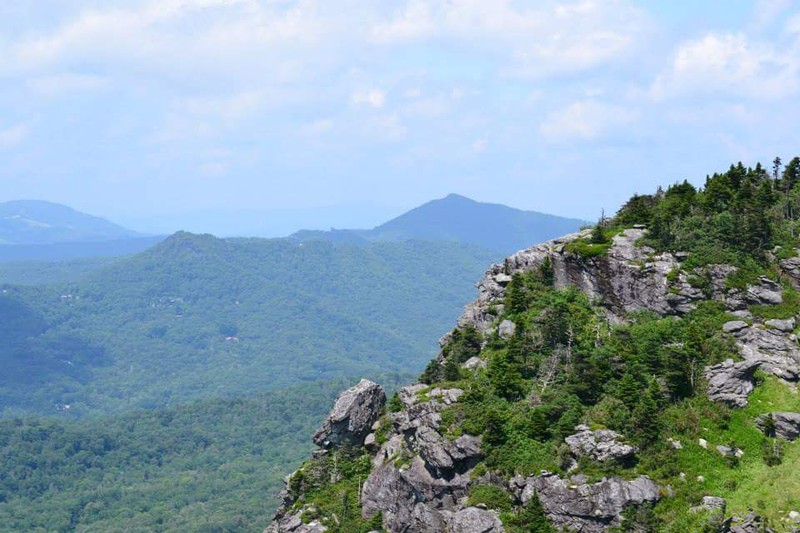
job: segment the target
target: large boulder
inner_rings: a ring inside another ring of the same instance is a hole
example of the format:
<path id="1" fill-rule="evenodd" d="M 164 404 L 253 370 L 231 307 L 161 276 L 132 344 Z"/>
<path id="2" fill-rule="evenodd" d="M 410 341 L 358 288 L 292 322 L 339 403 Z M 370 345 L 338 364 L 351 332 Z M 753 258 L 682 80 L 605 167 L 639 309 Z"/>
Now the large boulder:
<path id="1" fill-rule="evenodd" d="M 371 427 L 378 419 L 382 408 L 386 400 L 386 396 L 382 388 L 374 382 L 362 379 L 357 385 L 341 393 L 331 411 L 313 437 L 313 441 L 322 448 L 333 448 L 345 445 L 361 445 L 366 437 L 371 431 Z"/>
<path id="2" fill-rule="evenodd" d="M 580 425 L 575 428 L 577 432 L 565 439 L 573 455 L 578 458 L 587 457 L 598 462 L 615 461 L 623 462 L 634 456 L 636 450 L 633 446 L 619 442 L 620 435 L 610 430 L 601 430 L 591 431 L 588 426 Z"/>
<path id="3" fill-rule="evenodd" d="M 734 362 L 731 358 L 721 363 L 706 368 L 705 375 L 708 381 L 708 396 L 713 400 L 723 402 L 734 407 L 743 407 L 747 405 L 749 395 L 754 388 L 754 372 L 760 367 L 762 360 L 750 360 Z"/>
<path id="4" fill-rule="evenodd" d="M 629 481 L 618 478 L 607 478 L 597 483 L 588 484 L 583 476 L 573 476 L 569 478 L 562 478 L 555 474 L 544 473 L 527 479 L 521 494 L 522 503 L 526 503 L 536 495 L 549 519 L 557 528 L 565 528 L 586 533 L 600 533 L 611 527 L 620 525 L 620 515 L 627 507 L 656 502 L 660 499 L 660 491 L 658 485 L 645 475 Z"/>
<path id="5" fill-rule="evenodd" d="M 263 533 L 325 533 L 329 529 L 316 520 L 304 524 L 302 519 L 303 509 L 294 514 L 288 514 L 280 519 L 273 522 Z"/>
<path id="6" fill-rule="evenodd" d="M 448 533 L 504 533 L 504 528 L 496 512 L 487 510 L 479 509 L 475 507 L 468 507 L 454 513 L 446 511 L 442 513 L 445 519 Z"/>
<path id="7" fill-rule="evenodd" d="M 756 420 L 756 424 L 764 431 L 771 425 L 771 432 L 774 431 L 774 436 L 791 441 L 796 440 L 800 434 L 800 413 L 786 412 L 774 412 L 759 416 Z M 768 423 L 768 417 L 772 417 L 772 424 Z"/>

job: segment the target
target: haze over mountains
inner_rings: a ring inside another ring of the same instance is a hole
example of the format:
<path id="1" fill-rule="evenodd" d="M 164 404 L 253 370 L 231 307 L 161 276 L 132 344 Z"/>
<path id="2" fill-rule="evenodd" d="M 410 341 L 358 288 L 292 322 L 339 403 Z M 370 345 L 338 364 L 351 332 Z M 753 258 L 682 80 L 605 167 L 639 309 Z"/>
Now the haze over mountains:
<path id="1" fill-rule="evenodd" d="M 577 230 L 585 221 L 512 208 L 502 205 L 478 202 L 456 194 L 452 194 L 444 198 L 431 201 L 371 229 L 304 230 L 293 233 L 289 238 L 297 242 L 320 239 L 332 242 L 364 243 L 411 240 L 449 241 L 475 245 L 497 252 L 498 257 L 539 242 Z M 0 245 L 0 262 L 17 261 L 61 261 L 100 257 L 120 256 L 141 252 L 163 240 L 164 235 L 145 235 L 98 217 L 79 212 L 66 206 L 42 201 L 24 200 L 0 203 Z M 286 226 L 271 218 L 259 219 L 257 213 L 249 213 L 250 230 L 242 230 L 242 236 L 273 234 Z M 218 219 L 211 218 L 207 227 L 219 227 L 221 231 L 210 231 L 216 235 L 225 234 L 226 225 Z M 186 228 L 174 227 L 176 231 Z M 179 224 L 177 220 L 168 223 Z"/>
<path id="2" fill-rule="evenodd" d="M 358 242 L 397 241 L 416 239 L 443 241 L 466 242 L 506 254 L 555 237 L 576 231 L 587 222 L 531 211 L 525 211 L 498 204 L 478 202 L 456 194 L 451 194 L 443 198 L 428 202 L 370 230 L 346 229 L 333 229 L 329 231 L 300 231 L 289 237 L 295 240 L 302 241 L 321 239 L 336 242 Z"/>
<path id="3" fill-rule="evenodd" d="M 119 240 L 144 236 L 134 231 L 130 230 L 101 218 L 89 215 L 60 204 L 36 200 L 18 200 L 0 203 L 0 244 L 34 245 L 71 242 L 86 242 Z"/>

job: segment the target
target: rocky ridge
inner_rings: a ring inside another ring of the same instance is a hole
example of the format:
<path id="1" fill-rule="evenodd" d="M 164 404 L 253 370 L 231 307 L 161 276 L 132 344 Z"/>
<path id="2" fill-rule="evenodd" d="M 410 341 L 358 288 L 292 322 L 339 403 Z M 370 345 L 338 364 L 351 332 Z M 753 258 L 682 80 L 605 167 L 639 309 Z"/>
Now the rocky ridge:
<path id="1" fill-rule="evenodd" d="M 442 428 L 441 411 L 458 401 L 463 392 L 458 389 L 435 389 L 419 384 L 405 387 L 397 394 L 403 408 L 380 417 L 378 403 L 370 401 L 351 407 L 360 423 L 341 431 L 338 438 L 331 438 L 331 427 L 343 428 L 338 404 L 314 439 L 323 452 L 339 446 L 365 444 L 372 453 L 372 469 L 361 491 L 361 512 L 364 519 L 380 517 L 383 529 L 391 533 L 454 531 L 466 533 L 489 533 L 505 531 L 496 511 L 468 504 L 469 489 L 477 485 L 494 485 L 508 492 L 516 505 L 525 505 L 535 494 L 549 520 L 556 526 L 578 531 L 599 532 L 620 524 L 621 514 L 628 507 L 657 502 L 669 488 L 659 486 L 645 475 L 629 480 L 613 477 L 592 483 L 579 474 L 564 478 L 549 472 L 508 481 L 489 473 L 476 474 L 474 467 L 482 458 L 480 437 L 464 434 L 452 440 Z M 729 360 L 705 369 L 709 397 L 736 407 L 745 406 L 753 389 L 756 369 L 769 372 L 794 388 L 800 378 L 800 347 L 794 332 L 795 320 L 760 320 L 747 309 L 753 305 L 778 305 L 784 301 L 780 284 L 765 277 L 745 289 L 727 288 L 726 279 L 736 268 L 726 265 L 712 265 L 686 273 L 681 266 L 686 257 L 679 253 L 659 253 L 637 243 L 646 230 L 632 227 L 615 236 L 606 256 L 584 257 L 569 250 L 569 243 L 588 236 L 588 232 L 574 234 L 523 250 L 490 268 L 477 286 L 479 295 L 458 321 L 459 327 L 472 326 L 486 336 L 496 333 L 505 339 L 513 335 L 513 324 L 496 321 L 502 313 L 506 289 L 516 273 L 529 272 L 548 260 L 552 267 L 556 289 L 575 285 L 603 309 L 610 322 L 622 322 L 630 311 L 648 310 L 663 316 L 680 316 L 694 309 L 699 301 L 711 299 L 721 302 L 737 320 L 726 323 L 722 330 L 738 348 L 742 361 Z M 596 461 L 620 460 L 633 457 L 636 449 L 619 441 L 621 437 L 613 432 L 593 432 L 581 425 L 566 442 L 575 458 L 587 456 Z M 302 522 L 303 509 L 296 510 L 295 497 L 289 491 L 268 532 L 326 532 L 327 526 L 317 520 Z M 800 259 L 780 262 L 791 282 L 800 284 Z M 729 531 L 747 531 L 754 518 L 727 525 Z M 482 360 L 472 357 L 463 367 L 479 370 Z M 692 275 L 708 280 L 704 287 L 693 286 Z M 364 400 L 364 396 L 348 390 L 342 397 Z"/>

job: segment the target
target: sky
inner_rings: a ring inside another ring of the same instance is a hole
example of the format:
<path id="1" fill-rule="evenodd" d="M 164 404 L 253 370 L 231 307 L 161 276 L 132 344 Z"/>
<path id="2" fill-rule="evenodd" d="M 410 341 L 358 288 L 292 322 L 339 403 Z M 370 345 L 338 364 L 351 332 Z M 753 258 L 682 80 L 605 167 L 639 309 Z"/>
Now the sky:
<path id="1" fill-rule="evenodd" d="M 479 200 L 590 220 L 614 211 L 629 197 L 684 178 L 701 185 L 706 175 L 739 160 L 751 164 L 800 155 L 800 4 L 791 0 L 626 1 L 410 0 L 4 0 L 0 5 L 0 201 L 27 198 L 53 201 L 146 230 L 244 213 L 307 218 L 307 226 L 364 225 L 452 192 Z"/>

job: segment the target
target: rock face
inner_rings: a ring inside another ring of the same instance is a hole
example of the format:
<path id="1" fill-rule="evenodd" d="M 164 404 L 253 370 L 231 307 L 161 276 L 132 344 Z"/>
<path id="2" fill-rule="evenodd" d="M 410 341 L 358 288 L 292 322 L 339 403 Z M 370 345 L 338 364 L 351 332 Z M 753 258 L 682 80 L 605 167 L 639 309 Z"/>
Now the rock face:
<path id="1" fill-rule="evenodd" d="M 402 409 L 377 419 L 386 398 L 379 386 L 364 380 L 341 395 L 313 439 L 323 449 L 315 453 L 316 465 L 332 455 L 331 448 L 365 445 L 373 464 L 360 493 L 361 517 L 371 520 L 380 513 L 383 529 L 389 533 L 502 533 L 504 529 L 496 510 L 468 505 L 471 487 L 488 484 L 506 490 L 515 507 L 537 498 L 555 528 L 596 533 L 620 525 L 624 509 L 659 501 L 662 489 L 646 475 L 630 480 L 607 478 L 591 484 L 581 474 L 564 477 L 549 473 L 506 481 L 492 472 L 479 474 L 474 468 L 483 458 L 480 436 L 448 432 L 454 428 L 442 426 L 442 412 L 462 400 L 463 389 L 410 385 L 397 391 Z M 795 335 L 795 318 L 760 320 L 751 305 L 776 305 L 783 301 L 782 285 L 764 277 L 743 290 L 726 287 L 726 278 L 737 269 L 728 265 L 711 265 L 689 271 L 682 269 L 686 254 L 661 253 L 637 244 L 646 231 L 638 226 L 616 235 L 606 255 L 587 258 L 571 251 L 570 242 L 590 235 L 588 230 L 522 250 L 490 268 L 478 284 L 479 297 L 465 309 L 458 326 L 473 326 L 488 338 L 494 335 L 507 339 L 515 336 L 515 323 L 501 320 L 506 291 L 515 274 L 537 269 L 546 261 L 551 265 L 556 289 L 574 285 L 600 306 L 610 323 L 624 322 L 628 314 L 641 309 L 676 318 L 694 310 L 699 302 L 711 299 L 721 303 L 735 319 L 725 323 L 718 333 L 738 349 L 741 360 L 730 359 L 704 369 L 709 397 L 734 407 L 745 406 L 754 387 L 754 374 L 759 369 L 771 373 L 792 385 L 800 383 L 800 345 Z M 565 439 L 573 457 L 600 462 L 627 461 L 637 452 L 615 432 L 578 426 L 575 433 Z M 330 516 L 303 525 L 302 498 L 288 491 L 268 533 L 323 533 L 333 522 Z M 800 413 L 773 413 L 775 433 L 787 439 L 800 437 Z M 725 523 L 725 532 L 746 533 L 764 530 L 759 516 L 751 515 Z M 800 289 L 800 256 L 780 262 L 784 271 Z M 463 362 L 462 367 L 478 374 L 488 363 L 479 356 Z M 724 509 L 724 500 L 710 496 L 703 499 L 702 509 Z M 739 456 L 736 449 L 717 449 L 722 453 Z M 441 342 L 446 344 L 452 335 L 445 335 Z M 699 445 L 712 449 L 702 438 Z M 536 405 L 536 395 L 531 394 L 531 404 Z M 682 449 L 676 440 L 670 446 Z"/>
<path id="2" fill-rule="evenodd" d="M 616 478 L 605 479 L 598 483 L 587 484 L 582 476 L 574 476 L 565 480 L 554 474 L 542 473 L 543 475 L 527 478 L 521 493 L 521 499 L 525 504 L 535 495 L 539 500 L 547 516 L 555 526 L 588 533 L 599 533 L 610 527 L 619 525 L 619 518 L 625 507 L 647 503 L 654 503 L 660 499 L 659 486 L 646 476 L 641 476 L 631 481 L 627 481 Z"/>
<path id="3" fill-rule="evenodd" d="M 635 447 L 619 442 L 620 437 L 616 432 L 609 430 L 603 430 L 591 431 L 588 426 L 580 425 L 574 429 L 578 432 L 564 439 L 570 448 L 572 454 L 577 458 L 586 457 L 599 462 L 614 461 L 623 462 L 634 456 Z"/>
<path id="4" fill-rule="evenodd" d="M 691 286 L 689 273 L 680 270 L 684 254 L 678 253 L 655 254 L 653 249 L 636 244 L 646 231 L 642 228 L 630 228 L 615 236 L 607 255 L 587 258 L 569 251 L 569 242 L 589 236 L 589 230 L 559 238 L 521 251 L 492 266 L 477 284 L 479 297 L 467 306 L 458 326 L 472 325 L 484 334 L 491 334 L 495 325 L 496 312 L 503 309 L 505 291 L 514 274 L 534 270 L 548 258 L 552 267 L 556 287 L 576 286 L 594 301 L 600 302 L 612 322 L 623 321 L 626 314 L 639 310 L 648 310 L 664 316 L 671 315 L 679 316 L 693 310 L 699 301 L 712 299 L 723 303 L 730 313 L 751 320 L 752 314 L 746 309 L 751 305 L 774 305 L 783 302 L 782 286 L 764 276 L 744 290 L 726 288 L 726 278 L 737 269 L 729 265 L 710 265 L 692 272 L 708 281 L 704 290 Z M 795 326 L 794 318 L 751 324 L 742 320 L 725 323 L 722 331 L 733 336 L 743 358 L 757 364 L 752 370 L 759 368 L 771 373 L 793 385 L 800 382 L 800 347 L 792 332 Z M 725 385 L 726 376 L 720 367 L 710 371 L 716 378 L 716 385 L 710 389 L 713 396 L 736 406 L 745 405 L 746 397 L 752 389 L 740 373 L 734 371 L 730 376 L 733 382 Z M 800 287 L 800 256 L 780 262 L 785 273 Z M 507 324 L 498 330 L 498 334 L 507 335 L 509 330 Z"/>
<path id="5" fill-rule="evenodd" d="M 753 379 L 755 372 L 761 364 L 761 360 L 735 362 L 730 359 L 722 363 L 706 368 L 705 375 L 708 381 L 708 395 L 713 400 L 723 402 L 735 407 L 743 407 L 747 405 L 749 395 L 754 387 Z"/>
<path id="6" fill-rule="evenodd" d="M 420 399 L 419 394 L 425 387 L 411 386 L 399 390 L 399 397 L 406 407 L 402 411 L 392 414 L 393 435 L 384 443 L 373 461 L 374 469 L 365 482 L 362 500 L 362 514 L 366 519 L 382 512 L 384 528 L 391 533 L 433 532 L 446 530 L 470 532 L 502 532 L 502 527 L 496 515 L 479 509 L 461 507 L 469 491 L 471 470 L 482 457 L 479 437 L 464 434 L 453 440 L 443 436 L 439 429 L 441 422 L 440 411 L 458 400 L 463 392 L 459 389 L 433 389 Z M 469 517 L 476 518 L 471 526 Z"/>
<path id="7" fill-rule="evenodd" d="M 301 517 L 302 511 L 295 514 L 286 516 L 270 525 L 263 533 L 323 533 L 329 529 L 316 520 L 304 525 Z"/>
<path id="8" fill-rule="evenodd" d="M 380 386 L 370 381 L 362 379 L 357 385 L 343 392 L 338 398 L 333 408 L 313 437 L 314 443 L 323 448 L 330 448 L 345 445 L 361 445 L 371 430 L 371 426 L 375 423 L 386 400 L 385 393 Z"/>
<path id="9" fill-rule="evenodd" d="M 800 435 L 800 413 L 784 412 L 775 412 L 760 416 L 756 419 L 756 423 L 763 431 L 767 426 L 767 418 L 772 417 L 772 427 L 774 431 L 774 436 L 791 441 L 796 440 Z"/>
<path id="10" fill-rule="evenodd" d="M 450 533 L 500 533 L 504 531 L 502 524 L 499 519 L 496 512 L 484 510 L 473 507 L 469 507 L 455 513 L 447 512 L 443 513 L 447 527 L 446 531 Z"/>

